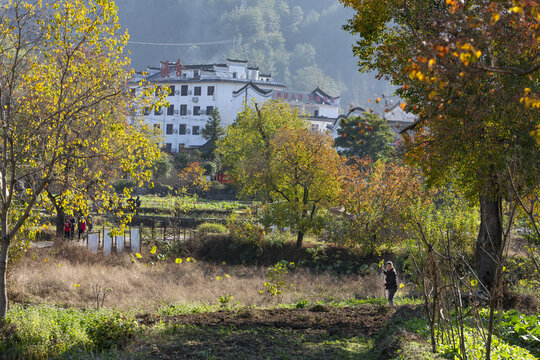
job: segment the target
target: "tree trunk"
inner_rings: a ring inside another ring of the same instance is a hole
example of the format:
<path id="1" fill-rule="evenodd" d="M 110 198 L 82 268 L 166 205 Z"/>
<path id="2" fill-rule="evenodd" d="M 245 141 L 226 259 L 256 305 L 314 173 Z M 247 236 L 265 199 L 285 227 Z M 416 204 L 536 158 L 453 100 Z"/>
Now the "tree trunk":
<path id="1" fill-rule="evenodd" d="M 56 221 L 56 232 L 57 236 L 63 236 L 64 226 L 65 218 L 65 214 L 62 208 L 60 207 L 56 207 L 57 214 Z"/>
<path id="2" fill-rule="evenodd" d="M 0 249 L 0 327 L 3 326 L 5 317 L 7 312 L 8 305 L 7 288 L 7 273 L 8 257 L 9 241 L 8 236 L 4 233 L 6 233 L 8 229 L 2 226 L 2 239 Z"/>
<path id="3" fill-rule="evenodd" d="M 303 207 L 300 220 L 301 224 L 302 220 L 306 218 L 307 212 L 306 205 L 307 207 L 309 196 L 308 198 L 309 190 L 307 187 L 303 187 L 303 196 L 302 201 Z M 300 230 L 298 231 L 296 247 L 300 248 L 302 247 L 303 239 L 305 234 L 305 230 Z"/>
<path id="4" fill-rule="evenodd" d="M 502 203 L 502 197 L 498 195 L 494 197 L 489 197 L 489 193 L 488 196 L 484 195 L 480 195 L 480 201 L 481 223 L 476 245 L 476 266 L 478 274 L 480 280 L 488 290 L 492 289 L 494 285 L 498 262 L 500 261 L 500 256 L 502 252 L 503 240 L 503 226 Z"/>
<path id="5" fill-rule="evenodd" d="M 64 233 L 64 231 L 65 213 L 63 207 L 57 203 L 56 198 L 48 191 L 47 190 L 47 195 L 50 201 L 55 208 L 55 209 L 57 213 L 56 220 L 56 235 L 62 237 Z"/>
<path id="6" fill-rule="evenodd" d="M 296 246 L 297 248 L 301 248 L 302 247 L 304 235 L 305 235 L 304 232 L 300 231 L 299 230 L 297 237 L 297 241 Z"/>

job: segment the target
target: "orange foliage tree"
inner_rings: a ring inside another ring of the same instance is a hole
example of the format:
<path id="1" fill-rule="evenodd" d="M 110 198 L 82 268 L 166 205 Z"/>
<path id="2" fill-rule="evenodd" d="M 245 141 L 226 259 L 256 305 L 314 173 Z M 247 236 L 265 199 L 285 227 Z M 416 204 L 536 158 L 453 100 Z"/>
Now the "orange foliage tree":
<path id="1" fill-rule="evenodd" d="M 404 236 L 404 217 L 410 205 L 418 198 L 422 197 L 423 189 L 418 171 L 409 166 L 393 162 L 386 162 L 382 161 L 372 162 L 368 157 L 358 161 L 347 168 L 341 206 L 346 220 L 347 233 L 344 239 L 349 245 L 358 245 L 373 254 L 382 245 L 397 244 Z"/>
<path id="2" fill-rule="evenodd" d="M 523 182 L 516 185 L 517 190 L 537 181 L 540 175 L 536 170 L 540 161 L 540 149 L 534 136 L 539 123 L 540 29 L 540 4 L 536 1 L 499 0 L 495 1 L 479 0 L 462 1 L 448 0 L 397 0 L 381 1 L 339 0 L 354 9 L 355 15 L 346 26 L 347 30 L 360 37 L 354 49 L 363 69 L 375 71 L 403 87 L 397 92 L 408 101 L 404 109 L 418 114 L 418 119 L 408 130 L 415 131 L 408 144 L 410 158 L 420 165 L 430 184 L 440 185 L 455 179 L 462 190 L 480 203 L 482 217 L 476 245 L 477 270 L 483 283 L 489 288 L 493 287 L 503 252 L 503 201 L 509 198 L 508 168 L 514 169 L 519 164 L 517 178 Z"/>
<path id="3" fill-rule="evenodd" d="M 195 192 L 199 190 L 204 191 L 209 189 L 209 184 L 206 178 L 204 169 L 199 162 L 192 162 L 187 165 L 178 175 L 179 181 L 183 191 L 188 191 Z"/>

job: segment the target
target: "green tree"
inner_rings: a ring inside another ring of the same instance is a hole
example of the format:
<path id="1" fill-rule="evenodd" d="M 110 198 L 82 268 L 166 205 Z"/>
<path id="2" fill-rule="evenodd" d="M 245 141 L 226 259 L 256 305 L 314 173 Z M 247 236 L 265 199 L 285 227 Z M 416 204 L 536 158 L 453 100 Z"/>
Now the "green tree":
<path id="1" fill-rule="evenodd" d="M 217 142 L 224 136 L 226 132 L 225 128 L 221 124 L 221 116 L 218 109 L 214 108 L 209 115 L 209 117 L 205 126 L 202 130 L 202 135 L 204 139 L 209 140 L 205 146 L 207 147 L 204 154 L 204 157 L 213 161 L 216 157 Z"/>
<path id="2" fill-rule="evenodd" d="M 538 16 L 540 5 L 536 2 L 493 1 L 481 0 L 461 2 L 452 0 L 380 1 L 341 0 L 345 5 L 354 8 L 355 14 L 345 28 L 360 38 L 354 49 L 363 70 L 376 71 L 404 87 L 398 93 L 407 100 L 407 109 L 418 114 L 418 121 L 408 129 L 415 131 L 408 144 L 409 158 L 422 166 L 430 184 L 445 184 L 449 177 L 455 177 L 463 191 L 480 202 L 481 220 L 476 247 L 476 267 L 483 284 L 489 288 L 494 286 L 503 259 L 503 199 L 509 199 L 508 169 L 519 169 L 517 189 L 536 180 L 540 175 L 536 171 L 540 157 L 540 149 L 533 136 L 539 117 L 537 99 L 540 70 L 540 29 Z"/>
<path id="3" fill-rule="evenodd" d="M 223 157 L 222 165 L 230 175 L 231 179 L 240 190 L 242 196 L 257 196 L 264 200 L 271 200 L 266 172 L 271 160 L 271 141 L 281 128 L 304 129 L 309 125 L 299 115 L 297 111 L 290 108 L 287 104 L 274 100 L 270 100 L 261 105 L 254 103 L 245 107 L 243 111 L 239 113 L 234 123 L 228 127 L 226 137 L 218 141 L 218 151 Z"/>
<path id="4" fill-rule="evenodd" d="M 170 177 L 173 166 L 172 162 L 169 157 L 165 152 L 161 152 L 160 156 L 152 162 L 152 174 L 155 179 L 165 179 Z"/>
<path id="5" fill-rule="evenodd" d="M 344 160 L 339 155 L 333 146 L 333 140 L 330 135 L 315 130 L 286 128 L 281 128 L 274 136 L 271 141 L 271 154 L 269 163 L 263 170 L 262 174 L 267 180 L 267 188 L 275 202 L 266 208 L 266 221 L 279 226 L 288 226 L 297 231 L 297 247 L 301 247 L 305 234 L 311 231 L 318 233 L 322 224 L 322 219 L 319 215 L 321 210 L 337 204 L 338 200 L 341 196 Z"/>
<path id="6" fill-rule="evenodd" d="M 98 163 L 101 169 L 116 168 L 119 174 L 128 174 L 139 184 L 150 180 L 150 164 L 158 153 L 154 142 L 137 129 L 144 127 L 126 113 L 122 115 L 116 113 L 129 108 L 136 99 L 125 87 L 131 75 L 127 70 L 130 61 L 123 56 L 123 48 L 128 39 L 127 34 L 120 34 L 115 4 L 108 0 L 57 0 L 46 4 L 34 1 L 15 0 L 5 2 L 0 11 L 0 112 L 1 133 L 0 166 L 0 226 L 1 238 L 0 261 L 0 320 L 5 318 L 7 307 L 6 271 L 8 264 L 8 251 L 14 238 L 31 225 L 28 220 L 37 213 L 36 206 L 45 205 L 44 193 L 50 184 L 61 182 L 70 186 L 69 191 L 72 202 L 84 207 L 88 191 L 85 182 L 90 178 L 87 173 L 91 163 Z M 95 170 L 92 189 L 97 202 L 105 204 L 114 193 L 108 177 Z M 138 99 L 140 103 L 153 101 L 153 91 L 143 89 Z M 118 158 L 117 151 L 124 151 Z"/>
<path id="7" fill-rule="evenodd" d="M 342 121 L 337 131 L 338 137 L 335 142 L 335 145 L 339 150 L 341 154 L 349 158 L 363 158 L 368 156 L 375 161 L 387 158 L 391 154 L 393 147 L 394 135 L 384 119 L 375 114 L 368 113 L 364 113 L 362 117 L 353 117 Z"/>

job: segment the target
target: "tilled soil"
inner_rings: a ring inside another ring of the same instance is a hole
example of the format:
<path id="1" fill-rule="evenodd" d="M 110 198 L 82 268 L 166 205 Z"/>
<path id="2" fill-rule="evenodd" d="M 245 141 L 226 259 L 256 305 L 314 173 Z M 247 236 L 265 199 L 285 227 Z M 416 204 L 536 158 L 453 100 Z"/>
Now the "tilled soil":
<path id="1" fill-rule="evenodd" d="M 245 309 L 238 311 L 223 311 L 208 313 L 180 315 L 168 317 L 162 317 L 145 315 L 139 318 L 142 324 L 151 325 L 160 320 L 169 323 L 173 323 L 181 325 L 204 326 L 225 326 L 234 325 L 239 328 L 263 327 L 282 328 L 297 330 L 313 329 L 318 330 L 325 330 L 330 334 L 341 334 L 352 335 L 373 336 L 381 330 L 385 322 L 391 318 L 393 310 L 387 307 L 376 307 L 367 305 L 359 307 L 349 308 L 325 307 L 309 309 L 271 309 L 267 310 Z"/>
<path id="2" fill-rule="evenodd" d="M 271 309 L 267 310 L 249 309 L 160 317 L 153 315 L 143 315 L 138 318 L 139 322 L 148 326 L 164 323 L 170 336 L 157 342 L 152 340 L 131 349 L 129 359 L 373 359 L 373 337 L 383 329 L 385 323 L 390 320 L 394 311 L 387 307 L 366 305 L 352 308 L 343 308 L 318 306 L 308 309 Z"/>

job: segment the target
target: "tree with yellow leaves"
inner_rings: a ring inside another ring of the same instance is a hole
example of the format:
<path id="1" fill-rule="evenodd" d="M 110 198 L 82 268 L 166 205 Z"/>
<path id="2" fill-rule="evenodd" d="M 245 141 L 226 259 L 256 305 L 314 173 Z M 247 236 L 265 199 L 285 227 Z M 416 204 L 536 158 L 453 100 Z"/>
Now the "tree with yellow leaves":
<path id="1" fill-rule="evenodd" d="M 317 130 L 303 129 L 281 128 L 274 136 L 271 141 L 271 153 L 270 160 L 261 174 L 267 179 L 266 183 L 269 191 L 275 202 L 267 206 L 265 214 L 269 221 L 275 225 L 291 227 L 297 232 L 297 247 L 301 247 L 305 235 L 309 232 L 317 233 L 321 230 L 322 222 L 321 211 L 337 204 L 339 199 L 342 195 L 345 159 L 338 154 L 334 146 L 333 138 L 328 134 Z"/>
<path id="2" fill-rule="evenodd" d="M 151 89 L 140 91 L 137 100 L 127 88 L 129 59 L 122 54 L 128 39 L 127 33 L 121 34 L 115 3 L 109 0 L 55 0 L 45 4 L 40 0 L 6 0 L 0 10 L 0 135 L 0 225 L 1 239 L 0 262 L 0 319 L 4 319 L 7 309 L 6 274 L 10 244 L 17 234 L 30 225 L 27 220 L 36 213 L 36 207 L 46 202 L 45 191 L 62 192 L 70 202 L 85 211 L 87 195 L 92 188 L 92 198 L 98 204 L 108 204 L 112 193 L 111 179 L 127 174 L 140 184 L 151 179 L 150 162 L 158 156 L 158 150 L 141 121 L 129 116 L 129 107 L 133 102 L 146 103 L 154 101 Z"/>

